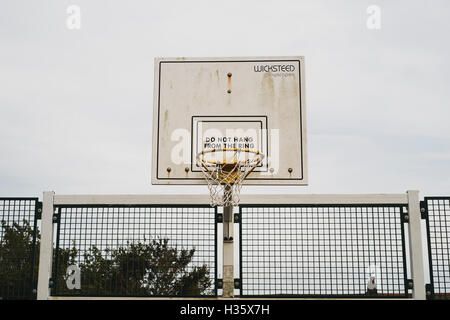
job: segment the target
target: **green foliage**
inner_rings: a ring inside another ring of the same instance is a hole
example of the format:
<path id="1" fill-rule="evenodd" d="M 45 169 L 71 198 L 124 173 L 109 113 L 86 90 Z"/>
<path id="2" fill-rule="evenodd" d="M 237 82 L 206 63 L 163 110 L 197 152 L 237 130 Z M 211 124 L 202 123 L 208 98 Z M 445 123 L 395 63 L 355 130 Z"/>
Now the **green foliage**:
<path id="1" fill-rule="evenodd" d="M 2 234 L 0 245 L 0 296 L 4 299 L 26 299 L 31 297 L 33 286 L 31 277 L 32 271 L 37 275 L 37 264 L 32 265 L 33 236 L 34 232 L 28 221 L 24 220 L 22 225 L 15 223 L 10 227 L 2 220 L 0 234 Z M 38 233 L 37 240 L 40 236 Z"/>
<path id="2" fill-rule="evenodd" d="M 169 247 L 169 239 L 159 239 L 146 242 L 129 243 L 125 246 L 111 249 L 101 250 L 94 246 L 83 252 L 78 251 L 74 242 L 71 248 L 58 248 L 58 256 L 54 249 L 53 264 L 54 268 L 52 274 L 56 279 L 55 288 L 58 295 L 126 296 L 195 296 L 210 294 L 211 281 L 209 277 L 209 271 L 206 265 L 199 267 L 187 267 L 192 261 L 195 251 Z M 25 220 L 22 226 L 15 222 L 11 227 L 2 222 L 2 230 L 3 234 L 0 244 L 0 297 L 11 299 L 22 299 L 30 297 L 32 290 L 36 287 L 40 242 L 40 235 L 38 231 L 36 236 L 35 265 L 31 263 L 33 244 L 33 228 Z M 81 289 L 68 290 L 66 282 L 68 278 L 66 271 L 70 265 L 76 265 L 80 269 L 81 279 Z M 34 283 L 31 282 L 31 275 L 34 268 Z M 55 267 L 57 258 L 57 270 Z"/>
<path id="3" fill-rule="evenodd" d="M 81 276 L 81 288 L 78 293 L 84 295 L 141 296 L 196 296 L 209 293 L 211 282 L 207 266 L 194 267 L 189 270 L 188 265 L 192 260 L 195 250 L 179 250 L 169 247 L 167 239 L 159 239 L 144 243 L 129 243 L 125 246 L 117 249 L 108 249 L 103 252 L 93 245 L 83 256 L 79 265 Z M 58 294 L 72 294 L 73 290 L 68 290 L 65 282 L 68 276 L 63 276 L 59 282 Z M 73 259 L 74 250 L 67 255 L 67 261 Z"/>

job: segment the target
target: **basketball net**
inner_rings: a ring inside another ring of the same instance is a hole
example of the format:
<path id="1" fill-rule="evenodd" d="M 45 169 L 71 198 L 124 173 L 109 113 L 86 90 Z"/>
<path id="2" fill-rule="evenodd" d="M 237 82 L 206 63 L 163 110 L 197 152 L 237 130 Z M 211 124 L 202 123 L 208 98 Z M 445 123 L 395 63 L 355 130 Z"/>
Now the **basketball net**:
<path id="1" fill-rule="evenodd" d="M 240 192 L 243 182 L 252 171 L 260 164 L 264 157 L 262 153 L 256 150 L 236 148 L 223 148 L 221 149 L 209 149 L 201 151 L 197 156 L 198 161 L 201 163 L 202 171 L 207 182 L 210 195 L 211 206 L 235 206 L 239 205 L 240 197 Z"/>

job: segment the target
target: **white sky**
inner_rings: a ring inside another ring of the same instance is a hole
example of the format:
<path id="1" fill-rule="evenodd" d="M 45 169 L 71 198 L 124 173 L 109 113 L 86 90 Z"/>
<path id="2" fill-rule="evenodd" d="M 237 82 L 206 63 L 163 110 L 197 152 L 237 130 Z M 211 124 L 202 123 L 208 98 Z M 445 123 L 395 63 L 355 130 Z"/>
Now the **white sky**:
<path id="1" fill-rule="evenodd" d="M 306 83 L 309 179 L 309 187 L 246 187 L 245 193 L 402 193 L 409 189 L 419 189 L 423 195 L 450 195 L 450 86 L 448 78 L 450 70 L 450 45 L 446 39 L 450 30 L 450 4 L 449 0 L 417 1 L 358 0 L 338 1 L 172 1 L 62 0 L 44 1 L 2 0 L 0 7 L 0 196 L 40 196 L 43 190 L 53 190 L 59 194 L 114 193 L 207 193 L 207 187 L 152 186 L 150 182 L 152 133 L 153 88 L 153 57 L 276 56 L 301 55 L 306 56 Z M 81 30 L 69 30 L 66 26 L 67 8 L 71 3 L 81 7 Z M 366 7 L 376 3 L 381 9 L 381 30 L 368 30 Z"/>

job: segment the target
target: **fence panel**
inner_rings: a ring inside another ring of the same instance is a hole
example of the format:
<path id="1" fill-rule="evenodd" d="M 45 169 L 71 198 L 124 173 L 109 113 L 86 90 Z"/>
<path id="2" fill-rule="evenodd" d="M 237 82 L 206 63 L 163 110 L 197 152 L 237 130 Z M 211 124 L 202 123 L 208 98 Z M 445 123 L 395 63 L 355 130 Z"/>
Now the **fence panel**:
<path id="1" fill-rule="evenodd" d="M 37 198 L 0 198 L 0 299 L 10 300 L 17 299 L 36 299 L 37 275 L 38 247 L 37 226 L 38 218 L 40 213 L 41 205 Z"/>
<path id="2" fill-rule="evenodd" d="M 431 286 L 428 289 L 430 299 L 450 299 L 450 197 L 425 197 L 422 204 L 423 212 L 423 216 L 426 220 L 426 225 L 428 245 L 428 255 L 430 274 L 430 282 Z"/>
<path id="3" fill-rule="evenodd" d="M 63 205 L 57 207 L 56 222 L 58 226 L 56 236 L 56 254 L 54 263 L 52 296 L 116 296 L 127 297 L 150 296 L 196 296 L 200 295 L 215 296 L 217 292 L 216 287 L 217 269 L 215 209 L 205 205 Z M 77 281 L 74 275 L 78 272 L 80 276 L 80 284 L 78 288 L 74 285 Z M 67 273 L 68 266 L 76 267 Z"/>
<path id="4" fill-rule="evenodd" d="M 241 283 L 241 296 L 258 296 L 330 297 L 408 297 L 408 285 L 406 265 L 405 233 L 403 217 L 406 211 L 403 205 L 396 204 L 364 205 L 313 205 L 240 205 Z M 368 283 L 375 280 L 376 290 Z"/>

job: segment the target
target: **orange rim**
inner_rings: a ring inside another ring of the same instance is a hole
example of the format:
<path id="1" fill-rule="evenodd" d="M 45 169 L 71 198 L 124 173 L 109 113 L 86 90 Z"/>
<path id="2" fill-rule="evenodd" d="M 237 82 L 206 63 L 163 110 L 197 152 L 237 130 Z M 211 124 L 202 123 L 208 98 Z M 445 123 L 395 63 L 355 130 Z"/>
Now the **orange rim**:
<path id="1" fill-rule="evenodd" d="M 206 149 L 201 151 L 198 155 L 197 154 L 198 161 L 199 159 L 203 166 L 205 163 L 209 164 L 218 165 L 216 164 L 223 165 L 235 165 L 239 163 L 245 164 L 250 162 L 250 160 L 240 161 L 216 161 L 208 160 L 203 157 L 202 156 L 208 153 L 221 152 L 237 151 L 240 152 L 252 153 L 260 156 L 261 157 L 256 160 L 257 165 L 264 157 L 263 153 L 257 150 L 248 149 L 240 148 L 221 148 L 219 149 Z"/>

